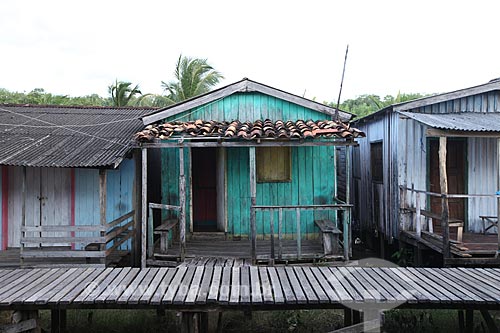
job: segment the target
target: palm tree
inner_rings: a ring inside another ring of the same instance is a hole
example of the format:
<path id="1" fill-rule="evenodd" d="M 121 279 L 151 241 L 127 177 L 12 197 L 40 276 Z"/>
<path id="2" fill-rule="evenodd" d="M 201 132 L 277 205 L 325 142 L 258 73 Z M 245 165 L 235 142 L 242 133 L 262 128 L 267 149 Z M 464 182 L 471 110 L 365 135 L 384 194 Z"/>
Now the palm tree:
<path id="1" fill-rule="evenodd" d="M 223 75 L 207 63 L 207 59 L 184 57 L 180 55 L 176 65 L 176 68 L 174 73 L 175 81 L 166 82 L 162 81 L 162 86 L 167 93 L 167 98 L 170 103 L 176 103 L 210 91 L 212 87 L 218 84 L 220 80 L 224 78 Z"/>
<path id="2" fill-rule="evenodd" d="M 131 100 L 135 95 L 142 94 L 139 89 L 139 85 L 134 86 L 136 87 L 131 88 L 132 83 L 120 81 L 116 80 L 115 83 L 109 86 L 108 89 L 111 96 L 113 106 L 119 107 L 128 105 Z"/>

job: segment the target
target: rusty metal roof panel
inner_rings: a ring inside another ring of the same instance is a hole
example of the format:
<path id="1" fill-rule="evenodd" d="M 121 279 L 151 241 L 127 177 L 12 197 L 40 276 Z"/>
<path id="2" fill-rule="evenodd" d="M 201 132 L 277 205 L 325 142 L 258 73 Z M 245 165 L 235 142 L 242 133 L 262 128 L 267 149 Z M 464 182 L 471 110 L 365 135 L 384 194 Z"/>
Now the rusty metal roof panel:
<path id="1" fill-rule="evenodd" d="M 151 108 L 78 107 L 56 106 L 22 105 L 0 104 L 0 165 L 9 165 L 43 167 L 90 167 L 111 166 L 116 167 L 130 150 L 130 143 L 134 133 L 144 128 L 140 118 L 156 109 Z"/>
<path id="2" fill-rule="evenodd" d="M 398 112 L 402 115 L 415 120 L 428 126 L 434 128 L 448 130 L 466 131 L 487 132 L 500 132 L 500 113 L 483 113 L 469 112 L 459 113 L 437 114 L 430 114 L 406 112 L 402 112 Z"/>

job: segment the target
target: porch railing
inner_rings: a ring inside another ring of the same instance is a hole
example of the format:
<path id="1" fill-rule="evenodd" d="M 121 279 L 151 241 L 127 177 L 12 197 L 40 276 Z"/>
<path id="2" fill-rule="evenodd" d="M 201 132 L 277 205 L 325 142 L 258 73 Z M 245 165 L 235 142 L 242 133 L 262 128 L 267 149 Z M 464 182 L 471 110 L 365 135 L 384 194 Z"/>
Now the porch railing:
<path id="1" fill-rule="evenodd" d="M 351 208 L 354 206 L 350 204 L 328 204 L 326 205 L 287 205 L 277 206 L 255 205 L 251 207 L 252 221 L 251 231 L 252 249 L 252 260 L 255 262 L 257 258 L 256 252 L 257 244 L 257 234 L 255 222 L 256 220 L 255 215 L 257 211 L 270 211 L 269 218 L 271 250 L 270 256 L 272 263 L 275 259 L 275 230 L 274 213 L 278 210 L 278 259 L 282 260 L 283 254 L 283 249 L 282 245 L 283 235 L 283 211 L 295 211 L 296 239 L 297 259 L 301 260 L 302 254 L 301 211 L 344 211 L 343 220 L 343 229 L 344 259 L 349 260 L 350 234 L 351 225 L 350 220 Z"/>
<path id="2" fill-rule="evenodd" d="M 123 244 L 133 237 L 135 233 L 134 224 L 134 216 L 135 212 L 133 210 L 104 225 L 61 225 L 21 226 L 20 253 L 21 264 L 28 258 L 52 258 L 56 259 L 67 258 L 96 258 L 100 260 L 99 266 L 105 265 L 105 259 Z M 76 249 L 77 245 L 82 249 Z"/>
<path id="3" fill-rule="evenodd" d="M 500 195 L 496 194 L 453 194 L 439 193 L 415 189 L 404 186 L 400 186 L 400 208 L 402 212 L 411 211 L 413 214 L 413 219 L 409 225 L 403 221 L 403 230 L 415 231 L 417 237 L 421 237 L 422 230 L 426 228 L 430 233 L 434 233 L 432 222 L 432 218 L 427 217 L 428 225 L 422 224 L 422 216 L 429 215 L 423 205 L 424 198 L 431 197 L 441 198 L 442 201 L 450 199 L 497 199 L 497 212 L 496 216 L 497 222 L 500 221 Z M 443 255 L 446 259 L 450 257 L 450 242 L 449 238 L 450 218 L 448 215 L 448 211 L 441 209 L 440 216 L 443 238 Z M 500 234 L 497 227 L 498 243 L 496 254 L 497 258 L 500 251 Z M 495 216 L 486 216 L 490 218 Z M 477 218 L 481 218 L 479 214 Z"/>
<path id="4" fill-rule="evenodd" d="M 181 214 L 182 210 L 182 206 L 164 204 L 152 203 L 148 203 L 149 212 L 148 217 L 148 257 L 152 257 L 154 253 L 154 228 L 153 209 L 155 209 L 180 212 L 178 213 Z M 180 253 L 185 252 L 185 237 L 181 237 L 179 234 L 180 246 Z M 179 220 L 182 217 L 178 216 Z M 181 230 L 178 231 L 181 232 Z"/>

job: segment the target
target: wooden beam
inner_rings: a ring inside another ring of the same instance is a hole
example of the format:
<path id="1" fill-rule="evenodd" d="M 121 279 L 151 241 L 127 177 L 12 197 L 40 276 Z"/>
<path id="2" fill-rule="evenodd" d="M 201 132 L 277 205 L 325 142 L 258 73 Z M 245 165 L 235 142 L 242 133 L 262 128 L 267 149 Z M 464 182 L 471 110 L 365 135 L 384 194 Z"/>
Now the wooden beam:
<path id="1" fill-rule="evenodd" d="M 255 147 L 249 147 L 249 164 L 250 176 L 249 174 L 250 182 L 250 186 L 251 208 L 250 214 L 251 234 L 251 257 L 254 264 L 256 261 L 256 212 L 254 208 L 256 205 L 256 162 Z"/>
<path id="2" fill-rule="evenodd" d="M 320 141 L 298 140 L 288 141 L 268 140 L 262 139 L 259 141 L 220 141 L 225 138 L 220 138 L 200 137 L 200 139 L 209 140 L 214 140 L 212 141 L 205 141 L 187 140 L 190 138 L 173 138 L 168 141 L 162 141 L 147 143 L 142 143 L 134 145 L 137 148 L 154 148 L 158 149 L 163 148 L 195 147 L 207 148 L 208 147 L 276 147 L 289 146 L 293 147 L 300 146 L 304 147 L 315 146 L 359 146 L 356 141 L 351 140 L 333 141 L 335 140 L 327 141 Z"/>
<path id="3" fill-rule="evenodd" d="M 141 176 L 142 180 L 141 197 L 141 234 L 141 267 L 144 268 L 146 267 L 147 254 L 147 217 L 148 209 L 147 186 L 147 149 L 141 149 L 142 161 L 142 169 Z"/>
<path id="4" fill-rule="evenodd" d="M 351 244 L 352 240 L 351 237 L 351 207 L 343 212 L 343 223 L 344 231 L 343 235 L 344 249 L 344 260 L 348 261 L 351 253 L 352 253 Z M 345 200 L 346 200 L 345 204 L 350 206 L 350 198 L 351 170 L 352 172 L 351 165 L 351 150 L 349 146 L 346 146 L 345 166 L 346 168 L 346 196 Z"/>
<path id="5" fill-rule="evenodd" d="M 142 211 L 142 194 L 141 187 L 142 189 L 141 172 L 141 154 L 139 149 L 135 149 L 133 154 L 134 158 L 135 168 L 133 194 L 134 226 L 133 249 L 131 257 L 132 257 L 132 265 L 136 267 L 141 265 L 141 238 L 139 237 L 141 234 L 141 227 L 142 219 L 141 221 Z"/>
<path id="6" fill-rule="evenodd" d="M 99 171 L 99 195 L 100 217 L 100 226 L 106 226 L 107 202 L 107 170 L 102 167 Z M 106 247 L 106 244 L 102 244 L 98 247 L 100 247 L 100 251 L 105 251 Z M 105 264 L 105 258 L 101 259 L 101 264 Z M 101 237 L 105 237 L 105 232 L 101 232 Z"/>
<path id="7" fill-rule="evenodd" d="M 182 262 L 185 258 L 186 246 L 186 183 L 185 179 L 184 156 L 184 147 L 179 148 L 179 206 L 181 206 L 179 224 L 180 222 L 180 258 Z"/>
<path id="8" fill-rule="evenodd" d="M 22 212 L 21 231 L 26 225 L 26 200 L 27 196 L 26 183 L 26 168 L 24 165 L 22 168 Z M 20 262 L 22 266 L 24 263 L 24 259 L 23 253 L 24 249 L 24 245 L 22 242 L 20 245 Z M 43 233 L 39 232 L 39 237 L 41 237 Z M 25 236 L 25 234 L 21 234 L 21 237 Z M 41 225 L 41 221 L 40 219 L 40 223 Z"/>
<path id="9" fill-rule="evenodd" d="M 449 229 L 449 208 L 447 195 L 448 191 L 447 172 L 446 168 L 447 148 L 447 137 L 439 137 L 439 164 L 440 182 L 440 186 L 442 197 L 442 212 L 441 223 L 443 230 L 443 258 L 445 259 L 450 258 Z"/>

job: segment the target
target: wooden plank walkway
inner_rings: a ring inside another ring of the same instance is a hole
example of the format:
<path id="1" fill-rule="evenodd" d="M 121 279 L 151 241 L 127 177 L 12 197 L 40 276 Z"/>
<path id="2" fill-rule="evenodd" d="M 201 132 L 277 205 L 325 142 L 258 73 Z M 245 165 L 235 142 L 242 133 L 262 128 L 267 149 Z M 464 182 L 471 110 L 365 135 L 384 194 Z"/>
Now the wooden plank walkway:
<path id="1" fill-rule="evenodd" d="M 186 266 L 174 268 L 72 268 L 0 270 L 0 310 L 14 309 L 23 310 L 81 308 L 168 308 L 190 311 L 202 311 L 212 309 L 284 310 L 289 309 L 340 308 L 356 303 L 386 303 L 391 307 L 399 305 L 410 308 L 450 308 L 498 309 L 500 305 L 500 269 L 486 268 L 384 268 L 291 266 L 283 267 L 231 266 Z"/>

